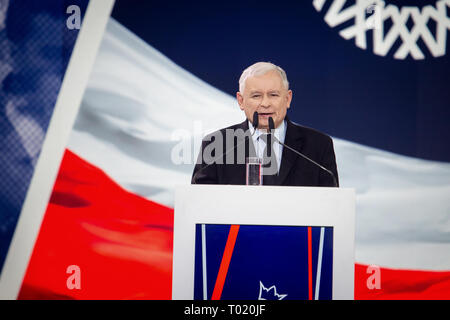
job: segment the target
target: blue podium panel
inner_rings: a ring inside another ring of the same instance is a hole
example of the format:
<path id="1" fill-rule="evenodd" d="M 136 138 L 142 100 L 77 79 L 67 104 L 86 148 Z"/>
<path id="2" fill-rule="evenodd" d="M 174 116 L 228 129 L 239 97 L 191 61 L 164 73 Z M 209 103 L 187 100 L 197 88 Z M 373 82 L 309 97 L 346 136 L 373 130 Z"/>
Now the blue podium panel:
<path id="1" fill-rule="evenodd" d="M 307 226 L 244 225 L 216 224 L 196 224 L 195 237 L 194 299 L 255 300 L 285 300 L 332 299 L 333 249 L 333 227 Z"/>

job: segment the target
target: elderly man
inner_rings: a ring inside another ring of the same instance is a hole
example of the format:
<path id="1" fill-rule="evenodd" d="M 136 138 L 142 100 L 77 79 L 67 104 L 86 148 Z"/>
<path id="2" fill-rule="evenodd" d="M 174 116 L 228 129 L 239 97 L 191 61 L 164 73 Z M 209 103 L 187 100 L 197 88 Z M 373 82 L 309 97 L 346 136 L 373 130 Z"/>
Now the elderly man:
<path id="1" fill-rule="evenodd" d="M 338 186 L 338 176 L 332 139 L 328 136 L 315 130 L 291 122 L 286 115 L 292 99 L 292 95 L 285 71 L 281 68 L 271 63 L 265 62 L 258 62 L 247 68 L 242 74 L 239 81 L 239 92 L 237 92 L 237 99 L 240 109 L 244 111 L 247 118 L 244 122 L 220 130 L 204 138 L 197 163 L 192 176 L 192 184 L 246 184 L 246 166 L 243 157 L 256 156 L 261 158 L 270 154 L 272 171 L 263 175 L 263 185 L 303 186 Z M 213 162 L 205 155 L 214 143 L 220 143 L 220 148 L 214 148 L 212 155 Z M 228 139 L 230 133 L 245 132 L 244 138 L 236 134 L 232 140 Z M 274 136 L 269 140 L 264 137 L 268 136 Z"/>

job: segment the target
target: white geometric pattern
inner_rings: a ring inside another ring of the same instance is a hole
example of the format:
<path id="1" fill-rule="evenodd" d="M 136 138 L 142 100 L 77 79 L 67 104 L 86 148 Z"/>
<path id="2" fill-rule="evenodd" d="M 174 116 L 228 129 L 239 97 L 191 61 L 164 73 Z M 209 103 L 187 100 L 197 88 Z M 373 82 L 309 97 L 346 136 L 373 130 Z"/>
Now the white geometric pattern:
<path id="1" fill-rule="evenodd" d="M 450 19 L 447 15 L 447 6 L 450 7 L 450 0 L 438 0 L 435 5 L 425 5 L 421 11 L 418 7 L 404 6 L 400 9 L 392 4 L 386 5 L 384 1 L 378 0 L 356 0 L 354 5 L 345 7 L 347 0 L 333 0 L 324 18 L 325 22 L 333 28 L 354 18 L 354 24 L 340 31 L 340 35 L 347 40 L 355 38 L 355 45 L 364 50 L 367 48 L 366 32 L 372 29 L 373 41 L 373 53 L 382 56 L 386 56 L 396 41 L 400 38 L 401 44 L 394 54 L 393 58 L 403 60 L 409 55 L 417 61 L 425 58 L 424 54 L 417 44 L 419 38 L 423 41 L 433 57 L 438 57 L 446 55 L 446 45 L 447 31 L 450 27 Z M 313 0 L 313 7 L 320 12 L 328 0 Z M 435 38 L 427 25 L 433 19 L 436 25 Z M 390 19 L 393 25 L 388 30 L 384 30 L 384 22 Z M 413 25 L 411 29 L 407 28 L 407 23 L 411 18 Z"/>

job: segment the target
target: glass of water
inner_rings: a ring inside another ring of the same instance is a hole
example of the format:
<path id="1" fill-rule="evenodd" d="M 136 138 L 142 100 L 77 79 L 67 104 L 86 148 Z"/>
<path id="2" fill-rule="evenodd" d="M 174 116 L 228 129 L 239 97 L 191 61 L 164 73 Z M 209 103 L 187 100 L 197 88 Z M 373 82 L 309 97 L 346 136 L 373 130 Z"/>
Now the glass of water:
<path id="1" fill-rule="evenodd" d="M 262 159 L 257 157 L 250 157 L 246 158 L 246 185 L 262 185 Z"/>

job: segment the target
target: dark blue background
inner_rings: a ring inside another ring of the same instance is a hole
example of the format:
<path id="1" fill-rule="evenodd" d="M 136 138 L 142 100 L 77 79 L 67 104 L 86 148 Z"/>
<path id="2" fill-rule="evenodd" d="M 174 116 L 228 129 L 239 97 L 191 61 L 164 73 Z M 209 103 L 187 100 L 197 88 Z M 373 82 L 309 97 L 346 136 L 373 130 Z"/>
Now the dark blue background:
<path id="1" fill-rule="evenodd" d="M 66 13 L 66 8 L 71 5 L 79 5 L 82 19 L 89 0 L 66 0 L 62 1 L 46 0 L 10 0 L 8 9 L 5 29 L 0 30 L 0 57 L 4 70 L 0 70 L 0 147 L 0 272 L 3 265 L 34 170 L 39 153 L 31 155 L 24 146 L 25 142 L 31 144 L 39 151 L 42 143 L 42 138 L 23 121 L 14 125 L 12 119 L 24 118 L 33 123 L 44 133 L 46 132 L 76 39 L 78 35 L 78 30 L 69 30 L 66 25 L 66 20 L 71 15 Z M 15 116 L 8 115 L 7 105 L 14 106 Z"/>
<path id="2" fill-rule="evenodd" d="M 300 1 L 182 1 L 158 1 L 118 0 L 113 11 L 113 17 L 176 63 L 212 85 L 234 96 L 238 88 L 238 79 L 244 68 L 257 61 L 264 60 L 278 64 L 286 70 L 295 96 L 289 114 L 294 121 L 323 131 L 336 137 L 410 156 L 450 162 L 450 150 L 448 143 L 450 136 L 448 121 L 450 117 L 450 67 L 448 54 L 439 58 L 433 58 L 421 39 L 418 44 L 425 56 L 426 60 L 416 61 L 409 56 L 404 60 L 395 60 L 392 55 L 402 43 L 398 39 L 385 58 L 372 54 L 371 35 L 368 31 L 368 47 L 366 51 L 356 47 L 353 40 L 344 40 L 338 33 L 347 23 L 332 29 L 322 19 L 331 2 L 327 2 L 320 13 L 312 7 L 312 0 Z M 435 5 L 435 1 L 385 1 L 399 5 Z M 447 52 L 450 42 L 447 38 Z M 413 26 L 409 20 L 408 27 Z"/>

